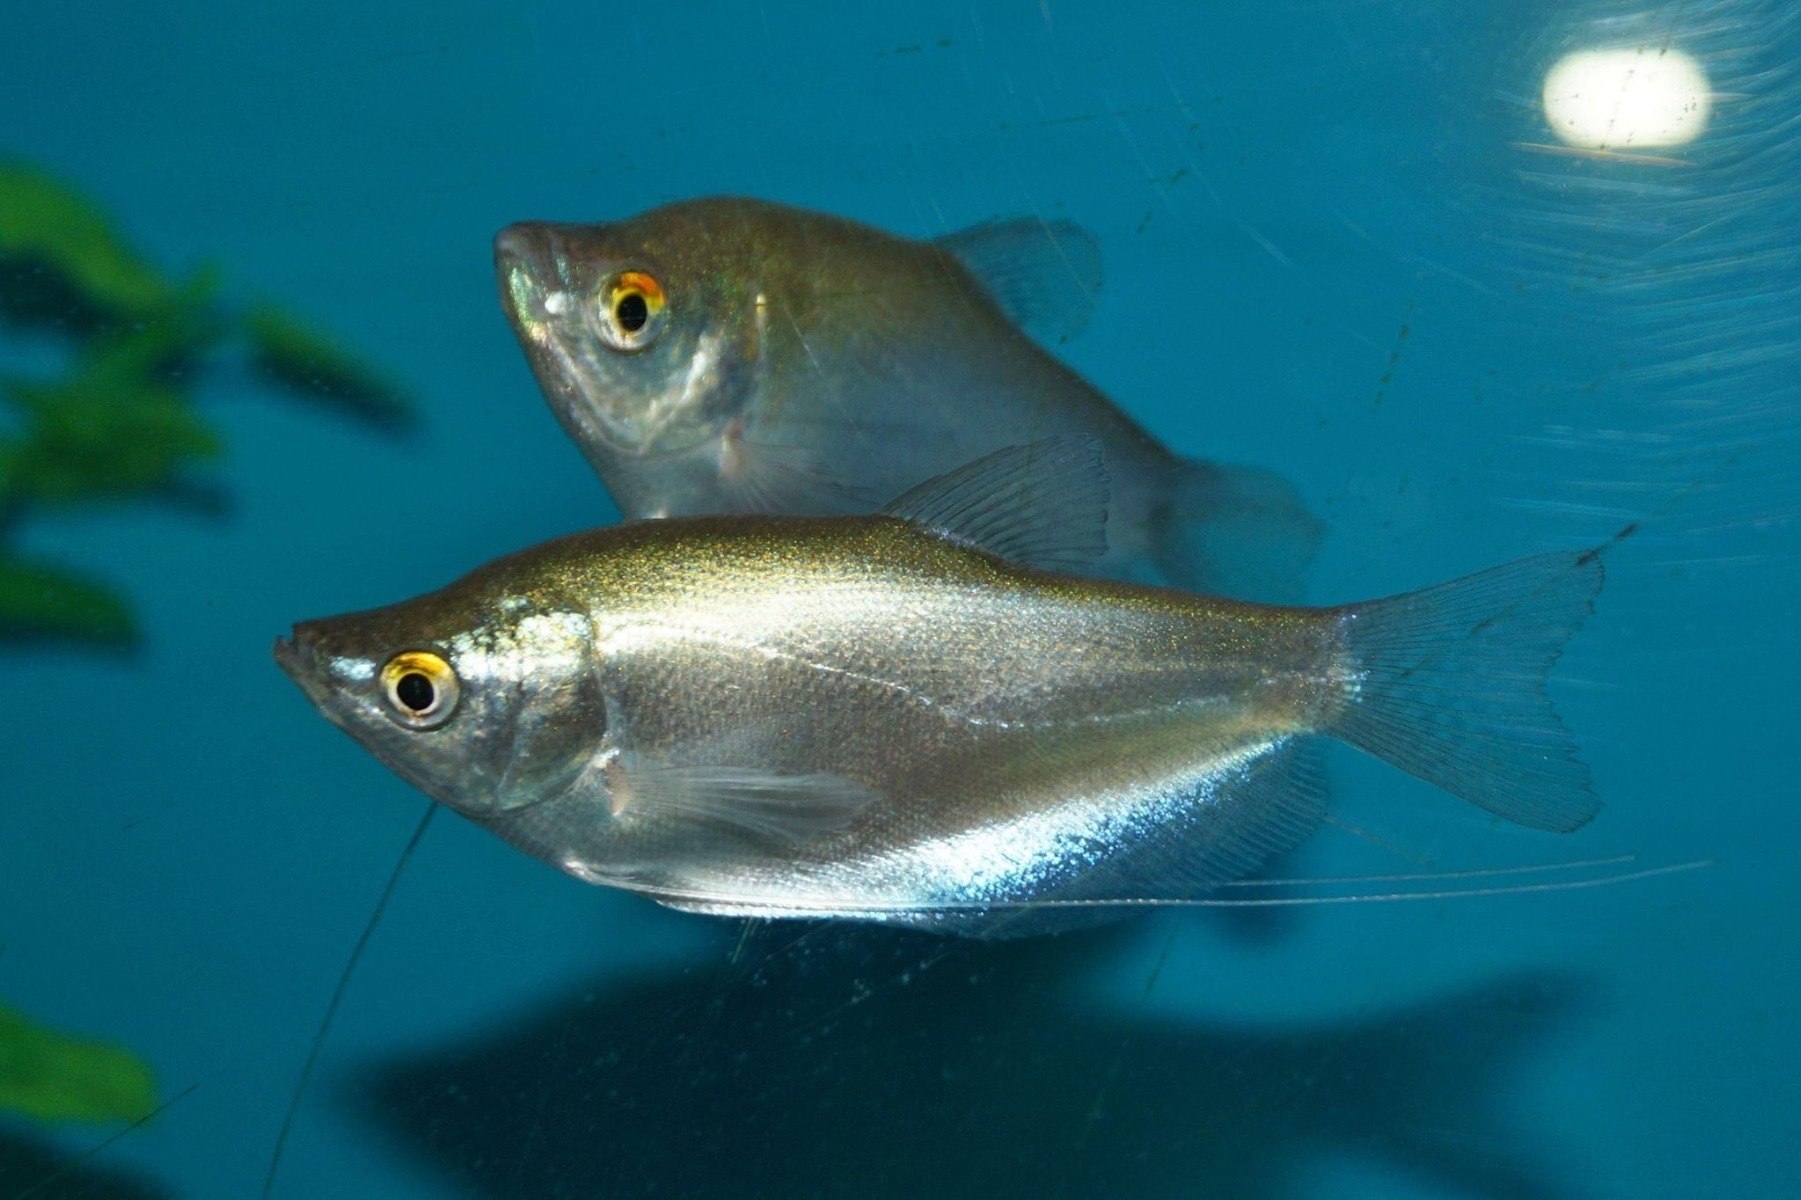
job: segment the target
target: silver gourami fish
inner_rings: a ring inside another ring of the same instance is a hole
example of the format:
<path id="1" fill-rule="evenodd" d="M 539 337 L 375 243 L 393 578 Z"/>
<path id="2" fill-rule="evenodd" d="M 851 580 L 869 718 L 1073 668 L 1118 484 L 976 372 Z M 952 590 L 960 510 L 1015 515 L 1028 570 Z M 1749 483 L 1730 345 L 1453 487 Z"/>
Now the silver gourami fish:
<path id="1" fill-rule="evenodd" d="M 1266 470 L 1184 460 L 1167 449 L 1026 331 L 1054 342 L 1081 328 L 1100 285 L 1100 256 L 1093 238 L 1069 221 L 999 220 L 932 241 L 911 240 L 832 216 L 750 199 L 712 198 L 673 204 L 612 224 L 519 223 L 498 234 L 494 255 L 502 304 L 550 405 L 629 519 L 724 513 L 836 514 L 867 511 L 903 490 L 999 448 L 1057 435 L 1087 435 L 1101 442 L 1114 487 L 1110 548 L 1095 572 L 1264 601 L 1297 599 L 1320 529 L 1288 485 Z"/>
<path id="2" fill-rule="evenodd" d="M 1586 823 L 1599 807 L 1570 737 L 1546 699 L 1545 675 L 1603 581 L 1599 552 L 1549 554 L 1388 600 L 1320 608 L 1269 607 L 1063 573 L 1104 550 L 1107 482 L 1097 446 L 1081 438 L 1001 449 L 866 516 L 689 518 L 639 522 L 564 538 L 497 561 L 434 593 L 390 607 L 298 625 L 275 656 L 321 711 L 414 785 L 528 853 L 584 880 L 643 893 L 677 908 L 725 915 L 854 917 L 992 936 L 1081 924 L 1107 905 L 1202 896 L 1308 836 L 1324 816 L 1324 794 L 1309 760 L 1320 736 L 1341 739 L 1520 825 L 1565 832 Z"/>

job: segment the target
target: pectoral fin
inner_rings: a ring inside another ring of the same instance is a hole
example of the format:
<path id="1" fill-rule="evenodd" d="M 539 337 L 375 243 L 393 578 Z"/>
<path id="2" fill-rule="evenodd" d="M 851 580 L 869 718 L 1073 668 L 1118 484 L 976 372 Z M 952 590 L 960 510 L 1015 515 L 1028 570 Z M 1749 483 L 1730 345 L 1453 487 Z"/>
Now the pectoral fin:
<path id="1" fill-rule="evenodd" d="M 784 775 L 753 768 L 715 765 L 668 765 L 646 755 L 623 754 L 606 773 L 614 814 L 619 817 L 674 818 L 730 828 L 762 840 L 800 844 L 849 826 L 879 793 L 846 777 L 828 773 Z"/>
<path id="2" fill-rule="evenodd" d="M 840 478 L 806 447 L 756 441 L 735 433 L 722 444 L 718 484 L 727 511 L 738 514 L 845 514 L 867 512 L 879 499 Z"/>

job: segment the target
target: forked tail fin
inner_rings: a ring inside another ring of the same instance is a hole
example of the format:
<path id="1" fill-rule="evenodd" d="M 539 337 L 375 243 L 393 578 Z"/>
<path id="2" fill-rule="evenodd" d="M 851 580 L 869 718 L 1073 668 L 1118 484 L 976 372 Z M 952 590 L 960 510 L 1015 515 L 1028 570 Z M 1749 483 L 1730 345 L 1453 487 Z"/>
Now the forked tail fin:
<path id="1" fill-rule="evenodd" d="M 1605 577 L 1599 549 L 1531 557 L 1425 590 L 1342 608 L 1342 624 L 1355 678 L 1351 698 L 1329 732 L 1353 745 L 1508 820 L 1534 829 L 1573 831 L 1594 817 L 1600 806 L 1571 735 L 1554 712 L 1546 690 L 1547 676 L 1566 642 L 1590 612 Z"/>

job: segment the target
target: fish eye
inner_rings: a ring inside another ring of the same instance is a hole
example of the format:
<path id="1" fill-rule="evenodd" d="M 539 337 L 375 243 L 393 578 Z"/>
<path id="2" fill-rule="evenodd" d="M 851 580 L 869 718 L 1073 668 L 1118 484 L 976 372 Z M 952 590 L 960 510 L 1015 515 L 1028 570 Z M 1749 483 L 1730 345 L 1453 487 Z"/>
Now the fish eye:
<path id="1" fill-rule="evenodd" d="M 649 347 L 659 334 L 665 321 L 666 296 L 659 282 L 646 272 L 632 270 L 621 272 L 611 277 L 599 292 L 599 326 L 602 337 L 614 350 L 633 352 Z"/>
<path id="2" fill-rule="evenodd" d="M 460 695 L 460 685 L 454 670 L 442 656 L 428 651 L 406 651 L 394 656 L 382 668 L 380 680 L 390 714 L 403 726 L 420 730 L 438 728 L 453 714 Z"/>

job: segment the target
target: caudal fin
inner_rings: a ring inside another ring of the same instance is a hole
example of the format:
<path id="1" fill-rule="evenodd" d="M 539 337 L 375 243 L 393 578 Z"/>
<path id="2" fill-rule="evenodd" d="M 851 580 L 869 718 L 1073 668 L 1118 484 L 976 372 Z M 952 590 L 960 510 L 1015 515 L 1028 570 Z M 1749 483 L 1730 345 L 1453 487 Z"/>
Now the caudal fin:
<path id="1" fill-rule="evenodd" d="M 1570 733 L 1555 714 L 1546 691 L 1547 676 L 1569 637 L 1590 612 L 1605 577 L 1599 550 L 1535 556 L 1428 589 L 1343 609 L 1342 626 L 1359 684 L 1331 732 L 1346 741 L 1503 818 L 1531 828 L 1567 832 L 1592 820 L 1600 805 Z"/>
<path id="2" fill-rule="evenodd" d="M 1272 472 L 1259 468 L 1192 461 L 1184 463 L 1157 521 L 1153 551 L 1159 570 L 1171 584 L 1206 594 L 1266 603 L 1297 603 L 1303 599 L 1305 576 L 1320 543 L 1324 525 L 1307 510 L 1292 486 Z"/>

